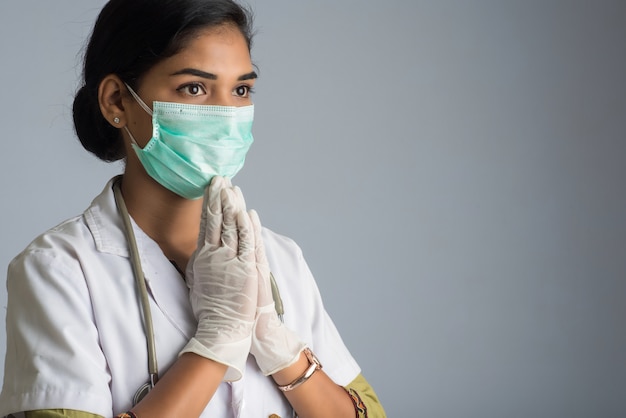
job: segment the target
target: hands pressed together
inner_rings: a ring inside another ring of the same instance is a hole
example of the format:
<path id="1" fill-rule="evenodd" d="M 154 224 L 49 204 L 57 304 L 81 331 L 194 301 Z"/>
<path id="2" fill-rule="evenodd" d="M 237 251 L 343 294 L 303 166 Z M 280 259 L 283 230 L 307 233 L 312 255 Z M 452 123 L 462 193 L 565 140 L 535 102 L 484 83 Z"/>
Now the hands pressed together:
<path id="1" fill-rule="evenodd" d="M 198 245 L 189 262 L 186 274 L 192 308 L 198 322 L 196 334 L 181 352 L 191 352 L 229 366 L 223 380 L 232 381 L 240 379 L 249 354 L 253 355 L 261 371 L 266 375 L 271 375 L 295 363 L 306 345 L 278 319 L 272 295 L 269 267 L 261 235 L 261 223 L 255 210 L 247 211 L 241 190 L 224 177 L 215 177 L 205 192 Z"/>
<path id="2" fill-rule="evenodd" d="M 255 211 L 247 211 L 242 192 L 225 178 L 215 177 L 205 192 L 197 247 L 187 266 L 186 276 L 192 310 L 198 322 L 195 334 L 181 352 L 178 360 L 172 365 L 145 399 L 133 408 L 132 413 L 136 416 L 200 416 L 222 381 L 235 381 L 242 378 L 249 355 L 253 355 L 260 370 L 266 376 L 272 375 L 274 382 L 299 416 L 311 418 L 328 417 L 355 417 L 356 405 L 346 390 L 337 384 L 321 370 L 321 365 L 299 337 L 283 325 L 276 312 L 272 291 L 270 270 L 262 238 L 260 221 Z M 307 390 L 296 389 L 307 381 Z"/>

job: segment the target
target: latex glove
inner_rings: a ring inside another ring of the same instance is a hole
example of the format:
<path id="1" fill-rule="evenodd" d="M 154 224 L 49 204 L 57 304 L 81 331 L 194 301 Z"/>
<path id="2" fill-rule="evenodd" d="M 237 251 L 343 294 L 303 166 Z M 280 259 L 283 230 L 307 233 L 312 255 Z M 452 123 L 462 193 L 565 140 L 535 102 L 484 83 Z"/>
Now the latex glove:
<path id="1" fill-rule="evenodd" d="M 250 210 L 249 215 L 254 228 L 256 263 L 256 267 L 258 274 L 258 304 L 252 339 L 251 352 L 264 375 L 271 375 L 295 363 L 299 359 L 301 351 L 307 346 L 297 335 L 287 328 L 280 320 L 277 314 L 272 294 L 270 278 L 270 270 L 261 235 L 261 226 L 259 218 L 255 210 Z"/>
<path id="2" fill-rule="evenodd" d="M 240 379 L 249 353 L 256 308 L 258 291 L 254 233 L 253 227 L 245 208 L 245 203 L 239 187 L 230 188 L 230 182 L 221 177 L 215 177 L 205 193 L 198 245 L 188 264 L 186 278 L 190 293 L 191 306 L 198 322 L 196 334 L 181 352 L 192 352 L 229 366 L 223 380 L 232 381 Z"/>

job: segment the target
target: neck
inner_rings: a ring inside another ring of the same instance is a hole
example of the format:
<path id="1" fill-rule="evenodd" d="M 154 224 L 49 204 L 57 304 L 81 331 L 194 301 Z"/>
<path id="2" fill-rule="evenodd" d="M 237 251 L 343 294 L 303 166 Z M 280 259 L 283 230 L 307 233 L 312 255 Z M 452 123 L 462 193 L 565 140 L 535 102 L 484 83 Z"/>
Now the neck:
<path id="1" fill-rule="evenodd" d="M 199 230 L 203 199 L 193 200 L 187 200 L 164 188 L 146 174 L 144 170 L 134 173 L 127 167 L 122 182 L 121 189 L 129 213 L 140 228 L 160 246 L 166 257 L 176 263 L 179 268 L 184 271 L 188 261 L 196 247 Z"/>

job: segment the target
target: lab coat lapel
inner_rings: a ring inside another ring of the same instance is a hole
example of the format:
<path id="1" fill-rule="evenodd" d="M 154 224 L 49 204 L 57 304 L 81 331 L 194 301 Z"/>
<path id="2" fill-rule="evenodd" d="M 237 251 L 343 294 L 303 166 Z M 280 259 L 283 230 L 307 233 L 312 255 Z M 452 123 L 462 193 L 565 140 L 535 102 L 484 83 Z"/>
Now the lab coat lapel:
<path id="1" fill-rule="evenodd" d="M 164 255 L 157 243 L 145 234 L 137 225 L 131 217 L 131 221 L 135 235 L 148 290 L 156 304 L 166 318 L 188 339 L 194 335 L 196 327 L 188 296 L 188 290 L 186 284 L 178 272 Z M 115 178 L 108 182 L 101 194 L 95 198 L 90 207 L 85 213 L 86 222 L 94 238 L 95 244 L 98 251 L 117 255 L 129 258 L 129 248 L 121 217 L 117 208 L 112 188 Z"/>
<path id="2" fill-rule="evenodd" d="M 133 221 L 133 226 L 136 237 L 143 269 L 148 290 L 159 308 L 172 324 L 188 339 L 194 336 L 196 324 L 190 305 L 188 289 L 183 277 L 165 256 L 156 242 L 146 235 Z"/>

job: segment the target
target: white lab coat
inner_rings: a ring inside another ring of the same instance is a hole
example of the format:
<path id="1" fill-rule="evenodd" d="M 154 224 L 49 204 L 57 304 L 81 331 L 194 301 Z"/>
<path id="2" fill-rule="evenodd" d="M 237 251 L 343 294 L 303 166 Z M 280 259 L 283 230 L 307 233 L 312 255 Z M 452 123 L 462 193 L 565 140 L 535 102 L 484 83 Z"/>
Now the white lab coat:
<path id="1" fill-rule="evenodd" d="M 129 258 L 127 244 L 110 183 L 83 214 L 67 221 L 41 235 L 10 263 L 8 272 L 7 345 L 3 390 L 0 396 L 0 416 L 26 410 L 57 408 L 81 410 L 109 417 L 130 409 L 134 392 L 148 379 L 146 341 L 135 282 Z M 318 289 L 298 246 L 289 239 L 264 229 L 263 237 L 270 266 L 279 287 L 285 307 L 285 323 L 309 345 L 322 362 L 325 371 L 337 384 L 346 385 L 360 373 L 360 369 L 344 345 L 333 323 L 323 307 Z M 137 242 L 148 288 L 156 338 L 157 357 L 161 375 L 171 366 L 180 351 L 194 334 L 196 324 L 188 299 L 188 290 L 184 281 L 153 240 L 134 224 Z M 267 417 L 272 413 L 284 418 L 291 416 L 291 408 L 270 378 L 263 376 L 250 355 L 242 380 L 232 383 L 222 383 L 202 415 L 206 417 Z"/>

